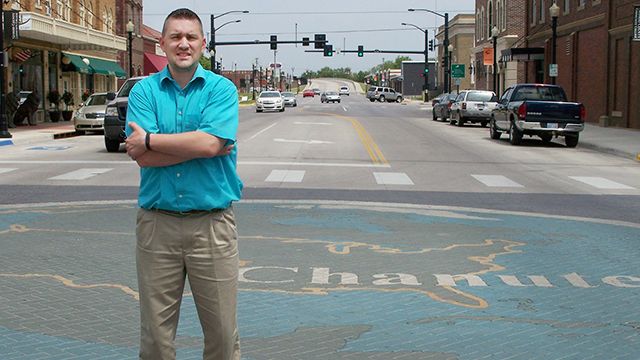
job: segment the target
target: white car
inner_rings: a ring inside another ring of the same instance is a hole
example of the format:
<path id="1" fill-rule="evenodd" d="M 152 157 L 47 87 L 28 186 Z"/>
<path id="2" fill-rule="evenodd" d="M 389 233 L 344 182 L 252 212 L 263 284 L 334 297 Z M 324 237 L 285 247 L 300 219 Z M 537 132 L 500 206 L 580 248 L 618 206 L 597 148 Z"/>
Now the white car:
<path id="1" fill-rule="evenodd" d="M 336 102 L 340 103 L 341 99 L 340 95 L 337 92 L 333 91 L 328 91 L 321 94 L 321 102 L 323 103 Z"/>
<path id="2" fill-rule="evenodd" d="M 498 98 L 494 92 L 483 90 L 465 90 L 460 92 L 456 99 L 450 106 L 450 124 L 456 124 L 463 127 L 466 122 L 475 123 L 479 123 L 484 127 L 488 124 L 491 118 L 492 112 L 497 105 Z"/>
<path id="3" fill-rule="evenodd" d="M 262 91 L 256 101 L 256 112 L 262 112 L 266 110 L 271 110 L 283 112 L 285 110 L 284 99 L 279 91 Z"/>
<path id="4" fill-rule="evenodd" d="M 339 95 L 343 95 L 348 96 L 350 95 L 349 88 L 346 86 L 341 86 L 339 90 Z"/>
<path id="5" fill-rule="evenodd" d="M 104 131 L 104 119 L 108 101 L 107 98 L 107 93 L 94 93 L 88 97 L 78 110 L 74 114 L 73 121 L 76 131 Z"/>
<path id="6" fill-rule="evenodd" d="M 282 94 L 282 98 L 283 96 L 285 106 L 287 106 L 296 107 L 297 105 L 296 95 L 291 92 L 283 92 Z"/>

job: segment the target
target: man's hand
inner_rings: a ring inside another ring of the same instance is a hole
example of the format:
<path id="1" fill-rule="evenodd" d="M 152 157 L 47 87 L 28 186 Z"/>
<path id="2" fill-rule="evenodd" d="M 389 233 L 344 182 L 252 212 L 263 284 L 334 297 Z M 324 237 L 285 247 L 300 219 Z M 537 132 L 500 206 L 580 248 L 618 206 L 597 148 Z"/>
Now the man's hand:
<path id="1" fill-rule="evenodd" d="M 129 125 L 133 131 L 129 137 L 128 136 L 125 142 L 127 154 L 134 160 L 143 154 L 147 151 L 145 143 L 146 132 L 140 126 L 133 122 L 129 122 Z"/>
<path id="2" fill-rule="evenodd" d="M 236 145 L 233 144 L 225 146 L 215 155 L 218 156 L 225 156 L 230 154 L 235 146 Z"/>

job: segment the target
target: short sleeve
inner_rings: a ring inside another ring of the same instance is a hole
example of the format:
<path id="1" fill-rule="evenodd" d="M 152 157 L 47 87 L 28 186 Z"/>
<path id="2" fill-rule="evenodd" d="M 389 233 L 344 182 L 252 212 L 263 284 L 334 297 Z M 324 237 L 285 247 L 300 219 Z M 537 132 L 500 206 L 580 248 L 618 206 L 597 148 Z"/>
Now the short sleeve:
<path id="1" fill-rule="evenodd" d="M 217 137 L 235 142 L 236 140 L 238 125 L 238 98 L 237 91 L 234 85 L 226 79 L 222 79 L 215 84 L 211 89 L 204 108 L 201 121 L 198 130 L 213 135 Z"/>
<path id="2" fill-rule="evenodd" d="M 125 130 L 127 136 L 129 136 L 132 131 L 129 125 L 130 122 L 134 122 L 141 127 L 147 132 L 154 133 L 158 132 L 157 114 L 154 110 L 153 97 L 148 94 L 150 91 L 143 81 L 136 83 L 129 94 L 128 101 L 128 106 L 126 119 L 127 123 Z"/>

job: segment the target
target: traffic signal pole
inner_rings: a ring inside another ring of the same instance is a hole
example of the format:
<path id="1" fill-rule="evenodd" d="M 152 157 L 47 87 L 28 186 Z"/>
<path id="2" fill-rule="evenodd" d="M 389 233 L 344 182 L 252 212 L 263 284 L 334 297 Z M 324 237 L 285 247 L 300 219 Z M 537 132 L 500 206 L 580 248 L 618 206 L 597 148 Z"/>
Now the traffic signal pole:
<path id="1" fill-rule="evenodd" d="M 428 94 L 429 86 L 428 88 L 429 81 L 428 76 L 429 78 L 428 57 L 428 32 L 425 28 L 424 33 L 425 37 L 424 60 L 424 67 L 423 71 L 424 81 L 423 91 L 424 95 L 424 100 L 425 102 L 429 100 L 428 98 Z"/>

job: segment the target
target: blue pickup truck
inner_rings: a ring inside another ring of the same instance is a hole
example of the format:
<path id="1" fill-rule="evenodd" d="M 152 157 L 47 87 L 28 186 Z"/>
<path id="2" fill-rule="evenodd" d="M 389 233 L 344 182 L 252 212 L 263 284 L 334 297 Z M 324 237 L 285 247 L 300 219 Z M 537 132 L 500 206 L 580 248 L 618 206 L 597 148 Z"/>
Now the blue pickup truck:
<path id="1" fill-rule="evenodd" d="M 544 84 L 516 84 L 506 89 L 492 113 L 490 123 L 490 135 L 492 139 L 499 139 L 503 132 L 508 133 L 511 145 L 519 145 L 522 141 L 524 135 L 537 136 L 541 138 L 543 142 L 550 142 L 554 136 L 564 136 L 566 147 L 576 147 L 579 139 L 579 133 L 584 129 L 585 111 L 583 104 L 567 101 L 565 92 L 560 86 Z"/>
<path id="2" fill-rule="evenodd" d="M 120 144 L 124 142 L 126 138 L 125 134 L 126 116 L 128 104 L 128 99 L 129 93 L 135 84 L 147 76 L 140 76 L 127 79 L 120 89 L 117 94 L 112 92 L 107 93 L 107 98 L 109 102 L 107 105 L 104 122 L 104 136 L 105 146 L 108 152 L 118 152 Z"/>

